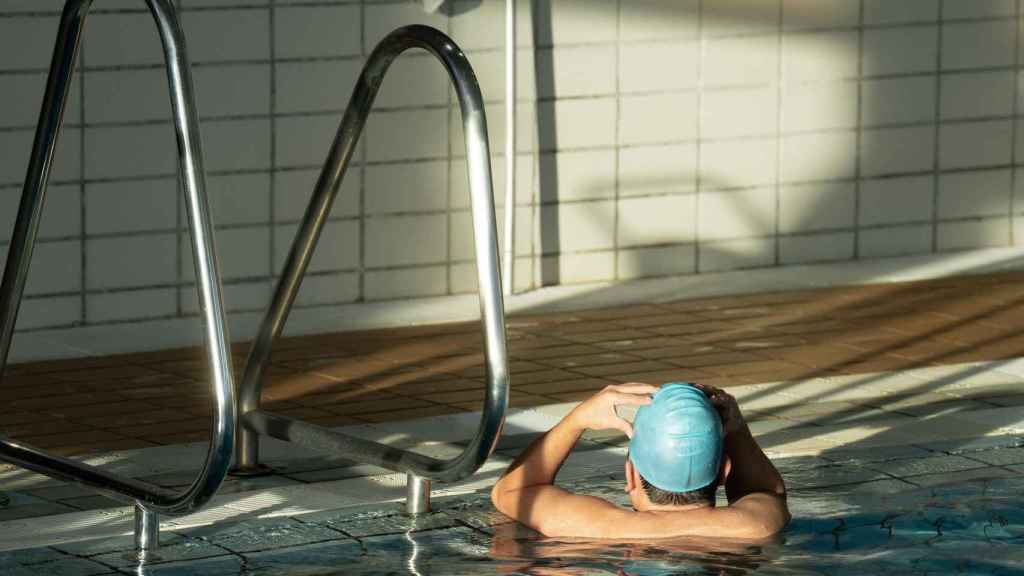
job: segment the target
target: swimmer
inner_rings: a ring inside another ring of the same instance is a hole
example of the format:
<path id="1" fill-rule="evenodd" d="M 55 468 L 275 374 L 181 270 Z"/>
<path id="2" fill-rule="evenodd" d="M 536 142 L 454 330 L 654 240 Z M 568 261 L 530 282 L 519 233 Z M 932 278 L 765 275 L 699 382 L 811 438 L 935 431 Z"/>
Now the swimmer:
<path id="1" fill-rule="evenodd" d="M 547 536 L 630 540 L 683 537 L 708 537 L 764 540 L 782 530 L 790 519 L 784 481 L 751 434 L 734 397 L 715 387 L 675 382 L 661 387 L 633 383 L 609 386 L 582 403 L 527 448 L 504 473 L 492 490 L 491 501 L 500 512 Z M 587 430 L 619 429 L 631 439 L 625 461 L 625 489 L 632 504 L 632 511 L 595 496 L 573 494 L 553 484 L 556 474 L 581 436 Z M 632 425 L 616 413 L 616 406 L 639 406 Z M 717 487 L 724 486 L 729 506 L 716 507 Z"/>

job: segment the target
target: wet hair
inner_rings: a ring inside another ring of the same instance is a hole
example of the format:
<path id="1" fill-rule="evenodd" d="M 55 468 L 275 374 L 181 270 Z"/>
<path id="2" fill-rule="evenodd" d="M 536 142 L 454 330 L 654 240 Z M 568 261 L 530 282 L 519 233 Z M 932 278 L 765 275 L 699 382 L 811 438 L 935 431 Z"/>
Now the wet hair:
<path id="1" fill-rule="evenodd" d="M 716 501 L 717 481 L 713 481 L 704 487 L 684 492 L 673 492 L 661 489 L 653 485 L 641 475 L 641 486 L 651 503 L 655 505 L 664 505 L 679 506 L 695 504 L 706 504 L 713 507 Z"/>

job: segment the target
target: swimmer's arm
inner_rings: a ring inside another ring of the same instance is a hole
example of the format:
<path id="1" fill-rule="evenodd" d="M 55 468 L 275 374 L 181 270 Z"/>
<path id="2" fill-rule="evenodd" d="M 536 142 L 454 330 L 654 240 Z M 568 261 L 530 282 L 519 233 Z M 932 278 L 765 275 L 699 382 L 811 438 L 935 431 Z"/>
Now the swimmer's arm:
<path id="1" fill-rule="evenodd" d="M 570 512 L 574 514 L 580 510 L 576 505 L 566 510 L 559 501 L 568 497 L 574 504 L 581 500 L 605 502 L 599 499 L 574 495 L 553 485 L 556 475 L 585 430 L 618 429 L 631 437 L 632 426 L 616 414 L 615 405 L 644 405 L 650 403 L 650 395 L 657 389 L 646 384 L 611 385 L 579 405 L 550 430 L 532 443 L 509 467 L 493 488 L 491 494 L 492 503 L 499 511 L 516 520 L 546 534 L 544 527 L 557 515 Z M 612 508 L 617 508 L 606 502 Z"/>
<path id="2" fill-rule="evenodd" d="M 743 422 L 734 430 L 725 436 L 725 450 L 733 464 L 725 486 L 728 499 L 731 505 L 750 494 L 759 493 L 771 495 L 785 502 L 786 488 L 782 477 L 757 443 L 745 422 Z"/>

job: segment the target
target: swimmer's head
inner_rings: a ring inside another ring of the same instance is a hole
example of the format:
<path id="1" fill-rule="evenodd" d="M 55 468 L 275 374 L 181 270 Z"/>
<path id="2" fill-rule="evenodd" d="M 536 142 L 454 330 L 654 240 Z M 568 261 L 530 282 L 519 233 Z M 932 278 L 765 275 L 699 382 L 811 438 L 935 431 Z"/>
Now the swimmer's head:
<path id="1" fill-rule="evenodd" d="M 629 446 L 629 463 L 639 475 L 640 484 L 651 503 L 657 505 L 678 505 L 702 503 L 714 504 L 714 497 L 723 464 L 723 430 L 720 416 L 703 391 L 686 383 L 673 383 L 662 386 L 649 404 L 638 409 L 633 426 L 633 437 Z M 628 480 L 627 491 L 633 483 Z"/>

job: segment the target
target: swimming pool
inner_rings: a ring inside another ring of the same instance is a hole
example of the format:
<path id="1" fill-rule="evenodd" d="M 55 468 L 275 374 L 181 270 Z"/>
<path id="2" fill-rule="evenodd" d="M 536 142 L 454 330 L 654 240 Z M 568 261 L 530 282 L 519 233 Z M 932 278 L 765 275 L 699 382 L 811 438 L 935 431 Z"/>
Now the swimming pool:
<path id="1" fill-rule="evenodd" d="M 791 526 L 778 538 L 770 542 L 706 541 L 595 542 L 546 539 L 517 525 L 492 509 L 485 491 L 435 499 L 435 512 L 413 519 L 403 516 L 399 505 L 376 505 L 290 517 L 225 524 L 163 534 L 165 546 L 142 564 L 130 552 L 131 538 L 103 539 L 0 553 L 0 573 L 11 576 L 135 574 L 139 575 L 270 576 L 412 574 L 569 574 L 573 575 L 766 574 L 1024 574 L 1024 449 L 1020 438 L 1009 438 L 981 449 L 955 452 L 951 449 L 914 452 L 875 449 L 824 457 L 781 458 L 776 462 L 790 485 Z M 610 469 L 565 483 L 572 488 L 626 503 L 621 474 Z"/>

